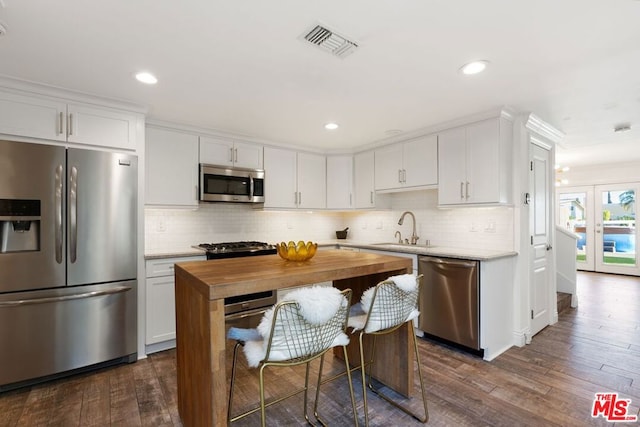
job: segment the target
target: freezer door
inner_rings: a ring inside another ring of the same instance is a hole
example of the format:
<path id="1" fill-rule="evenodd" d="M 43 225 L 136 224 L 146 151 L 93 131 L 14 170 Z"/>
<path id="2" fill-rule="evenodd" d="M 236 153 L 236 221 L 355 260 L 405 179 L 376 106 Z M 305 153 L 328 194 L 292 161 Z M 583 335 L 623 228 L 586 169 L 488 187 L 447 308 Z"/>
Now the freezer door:
<path id="1" fill-rule="evenodd" d="M 0 293 L 65 286 L 65 263 L 64 259 L 65 237 L 65 180 L 64 175 L 65 149 L 60 147 L 0 140 Z"/>
<path id="2" fill-rule="evenodd" d="M 136 321 L 137 281 L 126 281 L 109 284 L 84 286 L 15 293 L 0 295 L 0 392 L 22 382 L 96 364 L 123 358 L 135 360 L 137 341 Z"/>
<path id="3" fill-rule="evenodd" d="M 111 282 L 136 278 L 137 266 L 137 157 L 125 154 L 75 149 L 67 149 L 67 192 L 68 204 L 67 224 L 68 232 L 67 255 L 67 282 L 69 286 L 84 284 Z"/>

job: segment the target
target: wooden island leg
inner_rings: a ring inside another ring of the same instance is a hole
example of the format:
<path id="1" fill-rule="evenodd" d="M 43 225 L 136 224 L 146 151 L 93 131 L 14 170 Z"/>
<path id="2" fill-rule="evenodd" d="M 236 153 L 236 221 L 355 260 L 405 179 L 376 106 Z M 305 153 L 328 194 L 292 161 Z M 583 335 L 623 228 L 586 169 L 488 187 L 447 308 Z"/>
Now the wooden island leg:
<path id="1" fill-rule="evenodd" d="M 196 291 L 194 286 L 188 286 L 189 276 L 176 269 L 175 293 L 176 297 L 176 347 L 178 407 L 182 423 L 186 426 L 223 426 L 227 424 L 227 400 L 226 389 L 224 309 L 224 300 L 210 300 Z"/>
<path id="2" fill-rule="evenodd" d="M 415 358 L 410 336 L 415 331 L 406 324 L 394 332 L 387 335 L 379 336 L 377 340 L 375 361 L 372 373 L 373 377 L 403 395 L 409 397 L 411 396 L 413 389 L 414 362 Z M 334 286 L 342 290 L 348 288 L 353 290 L 352 304 L 358 303 L 364 291 L 393 275 L 406 274 L 405 270 L 391 272 L 334 281 Z M 353 333 L 348 349 L 348 356 L 352 366 L 358 366 L 359 360 L 358 340 L 357 335 Z M 369 358 L 368 345 L 371 337 L 365 337 L 365 357 Z M 334 356 L 340 357 L 341 352 L 334 352 Z"/>

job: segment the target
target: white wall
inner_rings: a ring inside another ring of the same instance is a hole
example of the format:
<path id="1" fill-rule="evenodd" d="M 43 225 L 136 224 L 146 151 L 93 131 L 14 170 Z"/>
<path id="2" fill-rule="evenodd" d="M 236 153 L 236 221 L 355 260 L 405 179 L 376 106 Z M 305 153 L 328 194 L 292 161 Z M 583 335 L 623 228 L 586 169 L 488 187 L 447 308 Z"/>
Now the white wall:
<path id="1" fill-rule="evenodd" d="M 629 162 L 627 163 L 591 165 L 587 166 L 572 167 L 568 172 L 556 172 L 556 179 L 567 179 L 569 182 L 565 186 L 597 185 L 602 184 L 610 184 L 632 182 L 637 182 L 639 175 L 638 170 L 640 170 L 640 162 Z M 557 188 L 561 190 L 562 186 Z"/>
<path id="2" fill-rule="evenodd" d="M 424 190 L 385 195 L 390 198 L 391 210 L 346 212 L 316 211 L 265 211 L 239 204 L 202 204 L 197 210 L 145 208 L 145 248 L 147 254 L 172 253 L 192 250 L 191 246 L 199 243 L 247 240 L 257 240 L 273 243 L 292 240 L 309 240 L 321 242 L 335 239 L 335 231 L 349 227 L 348 240 L 370 242 L 394 242 L 394 233 L 398 229 L 405 238 L 411 236 L 411 220 L 408 215 L 401 227 L 397 223 L 403 211 L 410 210 L 416 215 L 416 229 L 422 246 L 428 238 L 432 245 L 503 250 L 514 250 L 512 207 L 437 209 L 437 190 Z"/>
<path id="3" fill-rule="evenodd" d="M 172 253 L 194 250 L 190 247 L 200 243 L 248 240 L 264 241 L 270 243 L 293 240 L 327 241 L 335 238 L 335 230 L 344 229 L 341 214 L 332 212 L 282 211 L 266 211 L 254 209 L 249 205 L 217 203 L 213 204 L 201 204 L 197 210 L 181 209 L 167 209 L 145 208 L 145 245 L 147 254 Z"/>
<path id="4" fill-rule="evenodd" d="M 416 232 L 420 239 L 417 244 L 424 245 L 429 239 L 431 245 L 477 249 L 514 250 L 513 229 L 513 208 L 501 207 L 440 209 L 437 206 L 437 190 L 421 190 L 423 191 L 404 192 L 384 195 L 391 198 L 391 209 L 385 211 L 357 212 L 345 213 L 345 222 L 350 228 L 349 239 L 358 241 L 395 242 L 394 234 L 396 230 L 400 231 L 403 238 L 410 238 L 412 228 L 411 218 L 407 215 L 402 226 L 397 224 L 402 213 L 407 210 L 413 211 L 416 218 Z"/>

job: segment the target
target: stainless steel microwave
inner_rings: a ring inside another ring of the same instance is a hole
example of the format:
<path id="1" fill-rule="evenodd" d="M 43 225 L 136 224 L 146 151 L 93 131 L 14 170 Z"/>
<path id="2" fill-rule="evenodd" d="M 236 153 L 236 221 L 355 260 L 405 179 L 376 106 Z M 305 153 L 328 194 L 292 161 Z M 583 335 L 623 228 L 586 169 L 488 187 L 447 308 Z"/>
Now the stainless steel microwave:
<path id="1" fill-rule="evenodd" d="M 200 200 L 207 202 L 226 202 L 249 203 L 264 203 L 264 180 L 265 174 L 264 170 L 240 168 L 231 168 L 220 166 L 200 164 L 200 177 L 199 181 L 200 195 Z"/>

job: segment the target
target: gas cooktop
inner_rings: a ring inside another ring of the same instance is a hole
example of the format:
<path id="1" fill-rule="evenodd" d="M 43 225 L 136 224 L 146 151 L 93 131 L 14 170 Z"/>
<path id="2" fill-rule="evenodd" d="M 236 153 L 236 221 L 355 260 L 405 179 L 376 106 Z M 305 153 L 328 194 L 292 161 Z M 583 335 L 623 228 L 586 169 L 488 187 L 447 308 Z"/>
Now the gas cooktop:
<path id="1" fill-rule="evenodd" d="M 229 257 L 235 257 L 261 255 L 272 254 L 277 253 L 275 246 L 268 243 L 255 241 L 241 241 L 237 242 L 204 243 L 202 243 L 195 247 L 205 250 L 207 254 L 207 259 L 211 259 Z"/>

